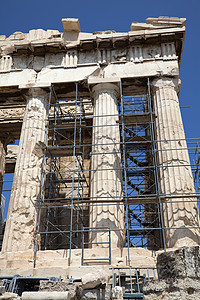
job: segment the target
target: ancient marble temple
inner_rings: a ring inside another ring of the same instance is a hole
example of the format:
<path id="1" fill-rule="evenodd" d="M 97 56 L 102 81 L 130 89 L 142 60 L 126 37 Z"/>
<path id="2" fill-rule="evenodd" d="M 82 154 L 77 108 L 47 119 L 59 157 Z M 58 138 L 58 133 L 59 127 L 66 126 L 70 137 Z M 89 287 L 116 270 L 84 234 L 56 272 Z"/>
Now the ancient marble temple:
<path id="1" fill-rule="evenodd" d="M 199 215 L 193 179 L 178 99 L 180 88 L 179 69 L 183 47 L 186 22 L 185 18 L 159 17 L 146 19 L 145 23 L 132 22 L 129 32 L 116 32 L 112 30 L 87 33 L 81 32 L 79 19 L 62 19 L 63 31 L 35 29 L 26 33 L 16 32 L 8 37 L 1 35 L 0 40 L 0 189 L 1 193 L 5 172 L 14 173 L 14 177 L 0 258 L 0 275 L 27 274 L 37 276 L 77 276 L 77 267 L 84 272 L 84 266 L 102 264 L 108 269 L 110 265 L 117 266 L 154 266 L 155 262 L 151 251 L 199 245 Z"/>

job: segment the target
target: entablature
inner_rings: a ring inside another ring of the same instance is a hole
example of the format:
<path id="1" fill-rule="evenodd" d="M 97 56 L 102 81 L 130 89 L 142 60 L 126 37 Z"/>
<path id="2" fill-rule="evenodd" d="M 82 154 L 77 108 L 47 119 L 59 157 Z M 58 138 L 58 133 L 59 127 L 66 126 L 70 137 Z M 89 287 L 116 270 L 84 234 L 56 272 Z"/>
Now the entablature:
<path id="1" fill-rule="evenodd" d="M 78 19 L 63 19 L 64 34 L 54 29 L 45 31 L 41 29 L 31 30 L 28 34 L 17 32 L 7 38 L 4 36 L 0 36 L 0 103 L 25 103 L 20 86 L 38 86 L 46 88 L 53 84 L 57 86 L 59 91 L 59 95 L 66 95 L 73 98 L 73 88 L 69 87 L 75 82 L 84 82 L 81 92 L 83 97 L 88 97 L 89 93 L 87 85 L 88 78 L 112 78 L 117 77 L 122 79 L 127 78 L 138 78 L 162 76 L 173 76 L 178 77 L 179 73 L 179 67 L 184 39 L 185 31 L 185 19 L 162 17 L 157 18 L 148 18 L 145 23 L 131 23 L 131 31 L 125 33 L 121 33 L 110 30 L 92 33 L 84 33 L 80 31 L 80 25 Z"/>
<path id="2" fill-rule="evenodd" d="M 145 23 L 132 23 L 130 32 L 124 33 L 114 32 L 113 30 L 91 33 L 83 33 L 73 28 L 80 28 L 78 19 L 63 19 L 64 33 L 62 33 L 57 30 L 48 30 L 46 31 L 41 29 L 31 30 L 27 33 L 16 32 L 7 38 L 4 36 L 0 36 L 0 71 L 15 69 L 31 69 L 38 71 L 48 66 L 59 66 L 70 67 L 88 63 L 97 63 L 101 64 L 110 63 L 115 63 L 121 61 L 133 61 L 138 62 L 147 59 L 167 58 L 171 59 L 176 57 L 180 63 L 185 31 L 185 19 L 160 17 L 156 19 L 148 18 Z M 169 48 L 166 52 L 163 45 Z M 139 48 L 139 54 L 136 53 Z"/>

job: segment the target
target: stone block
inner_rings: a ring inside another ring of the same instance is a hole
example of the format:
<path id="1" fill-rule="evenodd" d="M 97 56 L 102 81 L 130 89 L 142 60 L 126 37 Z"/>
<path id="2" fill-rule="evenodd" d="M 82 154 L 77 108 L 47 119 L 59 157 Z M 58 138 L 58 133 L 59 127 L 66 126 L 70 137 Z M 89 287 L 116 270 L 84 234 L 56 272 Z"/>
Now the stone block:
<path id="1" fill-rule="evenodd" d="M 82 298 L 80 299 L 84 300 L 88 299 L 93 300 L 93 299 L 98 300 L 110 300 L 111 298 L 111 287 L 110 285 L 106 285 L 106 287 L 104 288 L 93 289 L 83 290 L 82 294 Z"/>
<path id="2" fill-rule="evenodd" d="M 69 294 L 69 292 L 24 292 L 22 295 L 22 300 L 71 300 L 71 298 Z"/>
<path id="3" fill-rule="evenodd" d="M 103 285 L 107 283 L 109 279 L 109 275 L 103 270 L 98 270 L 98 271 L 91 273 L 89 273 L 83 276 L 82 279 L 82 286 L 84 290 L 93 289 L 94 289 Z"/>
<path id="4" fill-rule="evenodd" d="M 121 300 L 123 300 L 123 292 L 122 287 L 118 286 L 115 286 L 112 290 L 112 299 Z"/>
<path id="5" fill-rule="evenodd" d="M 68 291 L 70 296 L 70 299 L 73 300 L 80 299 L 82 290 L 80 286 L 74 283 L 75 284 L 73 284 L 66 282 L 59 282 L 43 280 L 40 280 L 40 284 L 39 291 L 42 292 L 55 292 L 55 291 L 59 292 L 63 292 Z"/>
<path id="6" fill-rule="evenodd" d="M 197 245 L 193 247 L 181 248 L 174 251 L 171 251 L 163 253 L 159 255 L 158 254 L 157 262 L 158 278 L 161 279 L 185 277 L 195 277 L 199 278 L 200 276 L 200 249 Z"/>
<path id="7" fill-rule="evenodd" d="M 67 32 L 71 31 L 80 32 L 80 24 L 78 19 L 72 18 L 63 18 L 62 20 L 64 31 Z"/>
<path id="8" fill-rule="evenodd" d="M 5 286 L 0 286 L 0 295 L 4 294 L 6 291 L 5 290 Z"/>
<path id="9" fill-rule="evenodd" d="M 82 299 L 84 300 L 88 299 L 92 300 L 96 300 L 99 299 L 99 291 L 100 293 L 99 289 L 94 289 L 90 290 L 84 290 L 82 294 Z"/>
<path id="10" fill-rule="evenodd" d="M 66 268 L 56 267 L 44 267 L 45 264 L 43 262 L 43 265 L 37 268 L 33 269 L 33 276 L 38 277 L 57 277 L 61 276 L 62 278 L 66 278 L 67 276 L 67 272 Z"/>
<path id="11" fill-rule="evenodd" d="M 195 246 L 193 247 L 187 247 L 181 248 L 176 250 L 163 253 L 158 256 L 157 261 L 158 276 L 159 280 L 151 280 L 146 282 L 143 288 L 144 296 L 144 300 L 187 300 L 200 299 L 200 273 L 199 269 L 200 263 L 200 248 Z"/>
<path id="12" fill-rule="evenodd" d="M 173 279 L 173 278 L 170 280 L 152 281 L 146 282 L 143 289 L 144 295 L 144 300 L 193 300 L 200 299 L 200 280 L 198 279 L 184 278 L 186 279 Z"/>
<path id="13" fill-rule="evenodd" d="M 0 296 L 0 300 L 19 300 L 22 298 L 17 295 L 19 294 L 7 292 L 5 293 L 4 294 Z"/>

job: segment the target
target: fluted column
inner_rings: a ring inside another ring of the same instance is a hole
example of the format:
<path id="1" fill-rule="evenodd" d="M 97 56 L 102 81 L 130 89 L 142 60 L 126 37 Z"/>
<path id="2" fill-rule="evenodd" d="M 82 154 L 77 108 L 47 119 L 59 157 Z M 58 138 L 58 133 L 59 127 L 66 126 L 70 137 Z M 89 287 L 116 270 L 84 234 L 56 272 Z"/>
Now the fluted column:
<path id="1" fill-rule="evenodd" d="M 6 145 L 5 141 L 3 137 L 0 137 L 0 204 L 2 204 L 1 202 L 1 198 L 3 186 L 3 182 L 5 173 L 5 165 L 6 149 Z M 1 206 L 0 217 L 0 224 L 2 221 L 2 215 L 3 213 L 2 208 Z"/>
<path id="2" fill-rule="evenodd" d="M 152 81 L 153 101 L 156 117 L 156 135 L 158 151 L 158 160 L 160 187 L 161 194 L 173 195 L 171 194 L 194 194 L 195 191 L 189 156 L 184 131 L 177 93 L 178 83 L 178 79 L 166 78 L 159 78 Z M 176 227 L 174 229 L 165 229 L 166 245 L 168 247 L 177 247 L 193 245 L 199 243 L 199 229 L 190 229 L 186 227 L 199 226 L 199 221 L 198 206 L 195 198 L 190 197 L 189 196 L 185 198 L 176 198 L 176 195 L 172 198 L 166 198 L 165 202 L 163 205 L 163 213 L 164 227 Z M 170 203 L 170 201 L 174 201 L 174 203 Z M 175 229 L 178 227 L 182 229 Z"/>
<path id="3" fill-rule="evenodd" d="M 31 249 L 34 247 L 34 237 L 36 222 L 36 211 L 34 205 L 34 201 L 39 197 L 41 180 L 41 166 L 43 158 L 40 149 L 37 149 L 40 143 L 44 143 L 45 139 L 45 129 L 48 101 L 48 94 L 40 88 L 30 88 L 28 93 L 26 95 L 27 101 L 20 138 L 19 150 L 16 165 L 8 213 L 3 243 L 3 251 L 21 251 Z"/>
<path id="4" fill-rule="evenodd" d="M 112 230 L 111 237 L 111 243 L 112 247 L 119 247 L 123 246 L 124 241 L 123 234 L 125 232 L 118 230 L 124 228 L 124 210 L 122 201 L 120 204 L 116 202 L 122 200 L 122 177 L 121 164 L 120 141 L 119 118 L 117 105 L 119 89 L 115 84 L 107 83 L 99 83 L 92 88 L 94 103 L 93 134 L 92 139 L 93 148 L 92 146 L 91 171 L 91 200 L 98 200 L 98 205 L 93 204 L 90 209 L 90 226 L 94 228 L 108 227 Z M 91 235 L 91 242 L 103 242 L 108 241 L 108 232 L 102 232 L 97 233 L 93 232 Z M 105 245 L 93 245 L 93 247 L 108 247 L 108 245 L 104 246 Z M 106 204 L 102 202 L 106 200 Z"/>
<path id="5" fill-rule="evenodd" d="M 5 163 L 6 149 L 5 144 L 2 138 L 0 138 L 0 197 L 2 193 L 2 190 L 3 182 L 5 171 Z"/>

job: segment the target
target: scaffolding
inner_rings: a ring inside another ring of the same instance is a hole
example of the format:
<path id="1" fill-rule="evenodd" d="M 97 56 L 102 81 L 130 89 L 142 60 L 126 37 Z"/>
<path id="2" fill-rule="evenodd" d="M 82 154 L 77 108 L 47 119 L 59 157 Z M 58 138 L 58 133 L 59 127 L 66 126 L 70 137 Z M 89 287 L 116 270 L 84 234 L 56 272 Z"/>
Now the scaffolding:
<path id="1" fill-rule="evenodd" d="M 45 144 L 40 147 L 44 154 L 40 196 L 35 203 L 38 219 L 37 228 L 35 236 L 35 253 L 34 266 L 36 266 L 37 254 L 38 249 L 43 250 L 69 249 L 69 266 L 71 262 L 72 249 L 81 249 L 93 247 L 90 241 L 91 232 L 103 231 L 110 234 L 110 230 L 117 230 L 108 228 L 90 227 L 90 208 L 106 203 L 111 206 L 117 204 L 123 207 L 124 211 L 125 227 L 116 229 L 124 232 L 125 240 L 124 246 L 128 248 L 128 261 L 126 265 L 130 265 L 130 247 L 142 247 L 154 251 L 161 249 L 166 249 L 162 207 L 162 201 L 166 197 L 172 196 L 161 194 L 159 183 L 159 168 L 157 161 L 158 153 L 157 142 L 155 134 L 155 116 L 151 98 L 149 79 L 147 79 L 140 89 L 143 92 L 128 93 L 124 82 L 122 81 L 120 87 L 120 100 L 118 104 L 119 122 L 120 138 L 119 145 L 121 160 L 120 170 L 123 180 L 123 199 L 118 198 L 112 203 L 103 197 L 91 196 L 90 189 L 91 174 L 95 171 L 91 166 L 91 159 L 92 155 L 104 154 L 108 155 L 113 153 L 94 153 L 92 141 L 93 115 L 93 103 L 91 98 L 83 97 L 79 93 L 82 83 L 74 82 L 74 96 L 63 99 L 57 96 L 55 88 L 52 84 L 50 89 Z M 199 164 L 199 152 L 192 147 L 192 151 L 196 156 L 196 163 Z M 193 168 L 197 180 L 199 180 L 199 171 L 194 164 Z M 105 243 L 109 240 L 109 254 L 107 260 L 111 263 L 110 237 Z M 175 198 L 188 196 L 181 194 L 177 194 Z M 199 194 L 189 195 L 195 198 Z M 98 118 L 105 118 L 104 113 Z M 82 265 L 85 259 L 82 255 Z M 109 125 L 94 125 L 96 126 L 110 126 Z"/>

